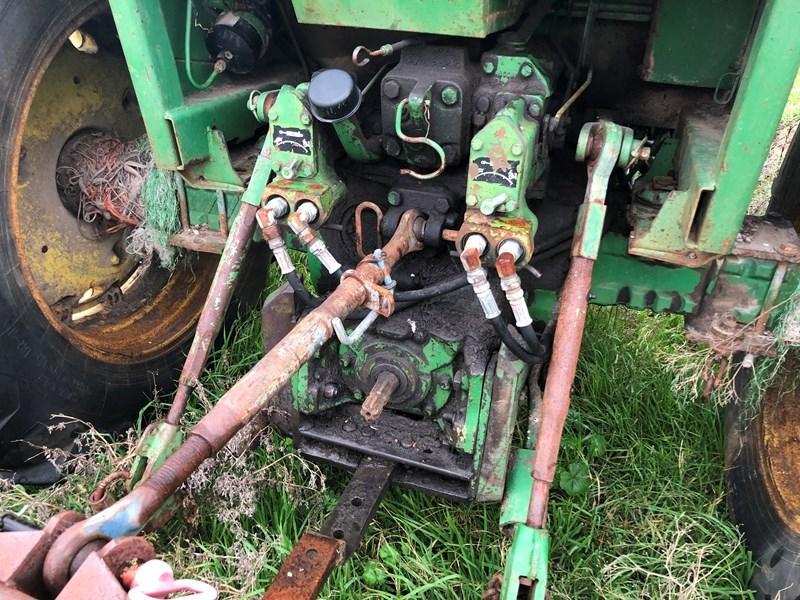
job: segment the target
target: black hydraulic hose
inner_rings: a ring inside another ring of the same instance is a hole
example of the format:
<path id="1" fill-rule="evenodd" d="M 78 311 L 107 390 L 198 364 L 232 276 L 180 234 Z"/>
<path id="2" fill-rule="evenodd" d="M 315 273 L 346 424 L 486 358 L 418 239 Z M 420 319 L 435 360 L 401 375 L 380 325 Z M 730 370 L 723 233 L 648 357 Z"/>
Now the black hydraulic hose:
<path id="1" fill-rule="evenodd" d="M 541 342 L 532 325 L 526 325 L 528 326 L 518 328 L 520 334 L 529 348 L 531 354 L 540 357 L 544 357 L 547 352 L 545 345 Z"/>
<path id="2" fill-rule="evenodd" d="M 537 364 L 543 362 L 543 357 L 535 355 L 523 348 L 512 336 L 509 330 L 508 325 L 501 315 L 489 320 L 501 340 L 517 358 L 529 364 Z"/>
<path id="3" fill-rule="evenodd" d="M 322 303 L 322 299 L 312 296 L 305 287 L 300 278 L 294 271 L 286 275 L 287 280 L 295 294 L 303 305 L 313 308 L 318 306 Z"/>
<path id="4" fill-rule="evenodd" d="M 452 292 L 467 286 L 468 282 L 466 273 L 460 273 L 434 284 L 414 290 L 405 290 L 395 292 L 394 297 L 397 302 L 415 302 L 425 300 L 435 296 Z"/>
<path id="5" fill-rule="evenodd" d="M 466 273 L 462 273 L 450 277 L 435 284 L 414 290 L 396 291 L 394 296 L 399 308 L 403 308 L 411 304 L 455 291 L 468 285 Z M 287 275 L 287 280 L 300 301 L 304 306 L 315 307 L 321 304 L 322 300 L 311 295 L 305 287 L 297 274 L 293 272 Z M 333 274 L 341 279 L 341 269 Z"/>

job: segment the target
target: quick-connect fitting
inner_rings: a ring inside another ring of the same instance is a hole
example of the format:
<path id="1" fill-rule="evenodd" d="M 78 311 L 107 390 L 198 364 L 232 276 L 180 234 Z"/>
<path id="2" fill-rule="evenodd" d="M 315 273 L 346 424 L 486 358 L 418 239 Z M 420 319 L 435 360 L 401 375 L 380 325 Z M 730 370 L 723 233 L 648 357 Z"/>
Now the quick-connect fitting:
<path id="1" fill-rule="evenodd" d="M 522 254 L 523 250 L 517 242 L 507 241 L 499 246 L 500 253 L 495 265 L 501 283 L 501 287 L 512 310 L 517 327 L 522 328 L 533 324 L 525 298 L 524 292 L 521 285 L 521 281 L 516 269 L 516 262 Z"/>
<path id="2" fill-rule="evenodd" d="M 309 224 L 317 219 L 319 212 L 315 205 L 310 202 L 303 202 L 297 208 L 295 212 L 289 217 L 288 222 L 290 227 L 300 240 L 308 249 L 320 262 L 329 273 L 333 274 L 340 270 L 342 266 L 330 252 L 327 247 L 323 239 L 318 235 L 317 231 L 310 227 Z"/>
<path id="3" fill-rule="evenodd" d="M 473 234 L 466 239 L 460 257 L 463 266 L 467 274 L 467 279 L 471 286 L 487 319 L 493 319 L 500 316 L 501 312 L 493 295 L 487 278 L 486 271 L 482 266 L 480 258 L 486 248 L 486 240 L 478 234 Z"/>
<path id="4" fill-rule="evenodd" d="M 294 272 L 295 268 L 286 248 L 284 241 L 276 220 L 282 217 L 289 211 L 289 206 L 286 200 L 280 197 L 274 197 L 267 202 L 267 204 L 256 212 L 256 219 L 283 275 L 287 275 Z"/>

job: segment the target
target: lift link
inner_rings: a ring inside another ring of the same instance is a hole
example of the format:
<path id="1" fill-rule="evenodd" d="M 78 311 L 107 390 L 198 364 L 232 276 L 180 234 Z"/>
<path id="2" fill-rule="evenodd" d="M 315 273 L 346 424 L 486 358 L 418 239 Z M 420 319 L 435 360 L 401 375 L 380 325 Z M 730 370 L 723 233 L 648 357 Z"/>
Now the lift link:
<path id="1" fill-rule="evenodd" d="M 131 488 L 161 465 L 183 440 L 180 423 L 192 391 L 207 362 L 210 351 L 224 321 L 224 317 L 236 287 L 237 279 L 251 242 L 261 194 L 273 171 L 272 164 L 267 156 L 269 149 L 267 141 L 257 160 L 251 178 L 228 236 L 210 288 L 200 315 L 194 337 L 180 375 L 176 392 L 165 421 L 149 426 L 145 431 L 136 449 L 129 484 Z"/>
<path id="2" fill-rule="evenodd" d="M 520 504 L 523 492 L 529 493 L 527 515 L 521 510 L 512 521 L 515 526 L 512 545 L 507 558 L 500 598 L 504 600 L 518 599 L 520 589 L 529 588 L 531 599 L 544 600 L 546 588 L 549 535 L 545 526 L 549 490 L 553 480 L 563 429 L 570 403 L 570 390 L 574 381 L 588 306 L 594 264 L 598 254 L 606 207 L 605 200 L 610 176 L 615 166 L 624 168 L 627 157 L 621 155 L 621 149 L 633 139 L 633 130 L 605 121 L 583 125 L 576 154 L 576 160 L 587 163 L 588 180 L 584 201 L 580 209 L 573 240 L 571 263 L 561 296 L 551 360 L 542 402 L 542 417 L 534 455 L 528 450 L 520 450 L 516 460 L 532 467 L 529 478 L 523 473 L 511 478 L 506 504 Z"/>
<path id="3" fill-rule="evenodd" d="M 424 217 L 419 211 L 411 210 L 404 213 L 393 236 L 383 249 L 384 269 L 370 261 L 361 261 L 354 270 L 354 276 L 346 277 L 321 305 L 310 312 L 242 378 L 234 385 L 189 433 L 186 440 L 151 476 L 125 497 L 107 509 L 70 527 L 58 538 L 50 549 L 44 562 L 43 576 L 48 588 L 56 595 L 66 584 L 74 561 L 81 551 L 93 542 L 137 534 L 184 481 L 207 459 L 217 452 L 258 413 L 264 409 L 293 376 L 333 335 L 332 319 L 345 317 L 358 308 L 369 303 L 371 291 L 367 284 L 377 285 L 384 282 L 386 275 L 403 256 L 423 249 Z"/>

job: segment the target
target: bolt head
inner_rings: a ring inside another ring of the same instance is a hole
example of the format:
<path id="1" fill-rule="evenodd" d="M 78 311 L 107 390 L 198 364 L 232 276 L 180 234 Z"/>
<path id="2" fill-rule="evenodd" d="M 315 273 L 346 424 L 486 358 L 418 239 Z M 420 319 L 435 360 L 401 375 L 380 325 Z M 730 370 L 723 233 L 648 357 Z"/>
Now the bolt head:
<path id="1" fill-rule="evenodd" d="M 390 205 L 395 206 L 400 205 L 402 200 L 400 194 L 396 191 L 390 191 L 387 196 L 387 200 Z"/>
<path id="2" fill-rule="evenodd" d="M 483 71 L 488 74 L 490 74 L 494 72 L 495 68 L 494 62 L 488 61 L 484 63 L 483 64 Z"/>
<path id="3" fill-rule="evenodd" d="M 473 207 L 477 205 L 478 203 L 478 198 L 475 194 L 471 194 L 466 197 L 466 202 L 468 206 L 472 206 Z"/>
<path id="4" fill-rule="evenodd" d="M 520 72 L 521 76 L 527 78 L 531 76 L 533 72 L 533 67 L 529 64 L 525 64 L 521 66 Z"/>
<path id="5" fill-rule="evenodd" d="M 541 116 L 541 109 L 540 105 L 534 102 L 530 102 L 527 107 L 527 111 L 529 116 L 535 118 Z"/>
<path id="6" fill-rule="evenodd" d="M 309 125 L 311 122 L 311 118 L 309 114 L 309 113 L 304 111 L 301 115 L 301 123 L 305 125 Z"/>
<path id="7" fill-rule="evenodd" d="M 482 140 L 478 139 L 473 139 L 471 143 L 471 147 L 472 149 L 477 151 L 481 149 L 483 146 Z"/>
<path id="8" fill-rule="evenodd" d="M 519 156 L 523 153 L 523 148 L 521 144 L 513 144 L 511 148 L 512 155 Z"/>
<path id="9" fill-rule="evenodd" d="M 386 137 L 383 142 L 385 151 L 391 156 L 398 156 L 401 151 L 400 145 L 396 139 L 392 137 Z"/>
<path id="10" fill-rule="evenodd" d="M 383 90 L 384 94 L 387 98 L 394 99 L 398 97 L 400 92 L 400 86 L 398 82 L 390 79 L 384 82 L 383 86 Z"/>
<path id="11" fill-rule="evenodd" d="M 484 113 L 488 111 L 491 107 L 491 98 L 487 95 L 482 95 L 477 98 L 475 105 L 476 109 L 480 112 Z"/>
<path id="12" fill-rule="evenodd" d="M 323 388 L 323 397 L 330 399 L 336 398 L 339 394 L 339 386 L 335 383 L 327 383 Z"/>
<path id="13" fill-rule="evenodd" d="M 444 104 L 450 106 L 454 105 L 458 102 L 459 96 L 458 89 L 451 85 L 448 85 L 442 90 L 441 95 L 441 99 Z"/>
<path id="14" fill-rule="evenodd" d="M 278 120 L 279 114 L 276 109 L 273 109 L 268 112 L 268 117 L 270 121 L 274 121 Z"/>

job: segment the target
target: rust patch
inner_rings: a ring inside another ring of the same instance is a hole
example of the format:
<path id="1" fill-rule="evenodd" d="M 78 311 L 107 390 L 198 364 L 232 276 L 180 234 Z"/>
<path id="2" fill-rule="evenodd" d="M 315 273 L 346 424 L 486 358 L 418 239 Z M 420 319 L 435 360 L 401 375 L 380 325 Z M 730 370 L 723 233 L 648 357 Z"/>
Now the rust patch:
<path id="1" fill-rule="evenodd" d="M 264 595 L 262 600 L 312 600 L 318 596 L 332 568 L 338 563 L 344 552 L 344 541 L 336 539 L 313 532 L 307 532 L 300 539 L 282 566 L 278 574 Z"/>
<path id="2" fill-rule="evenodd" d="M 781 520 L 795 533 L 800 534 L 800 401 L 796 379 L 792 375 L 797 373 L 800 366 L 800 361 L 796 355 L 788 358 L 776 383 L 764 395 L 760 417 L 757 424 L 760 441 L 756 449 L 758 467 L 762 474 L 766 491 Z"/>

